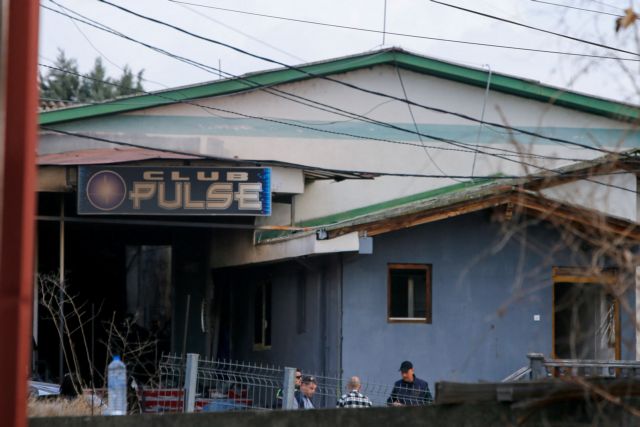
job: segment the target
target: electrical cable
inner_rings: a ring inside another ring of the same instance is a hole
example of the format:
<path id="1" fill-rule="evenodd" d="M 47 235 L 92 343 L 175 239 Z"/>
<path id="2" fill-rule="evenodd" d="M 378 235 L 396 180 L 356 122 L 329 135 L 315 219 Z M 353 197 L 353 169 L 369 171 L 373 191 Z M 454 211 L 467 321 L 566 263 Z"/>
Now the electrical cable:
<path id="1" fill-rule="evenodd" d="M 207 15 L 195 10 L 190 7 L 185 5 L 180 6 L 208 20 L 226 28 L 239 34 L 255 42 L 263 45 L 267 47 L 283 54 L 298 61 L 307 62 L 306 60 L 299 57 L 267 42 L 251 35 L 238 29 L 217 20 Z"/>
<path id="2" fill-rule="evenodd" d="M 98 54 L 98 55 L 102 57 L 112 65 L 117 68 L 124 73 L 127 72 L 125 68 L 126 67 L 122 67 L 113 61 L 100 50 L 94 44 L 86 34 L 82 30 L 76 22 L 69 16 L 71 22 L 77 30 L 87 42 Z M 140 80 L 155 84 L 163 87 L 167 88 L 169 87 L 165 85 L 156 81 L 151 80 L 141 77 Z M 60 4 L 58 7 L 62 7 Z"/>
<path id="3" fill-rule="evenodd" d="M 314 130 L 325 133 L 344 136 L 348 136 L 368 140 L 375 140 L 403 145 L 420 146 L 417 144 L 399 141 L 394 141 L 340 132 L 321 129 L 317 129 L 301 125 L 288 123 L 290 126 L 306 129 Z M 255 116 L 210 106 L 204 106 L 190 102 L 173 100 L 176 102 L 180 102 L 205 108 L 236 115 L 247 118 L 259 119 L 280 124 L 288 124 L 279 120 Z M 502 156 L 494 155 L 494 157 L 498 157 L 515 163 L 529 165 L 544 171 L 561 175 L 563 174 L 555 170 L 534 165 L 529 164 L 521 161 L 516 161 Z M 119 142 L 77 133 L 66 132 L 68 135 L 80 137 L 118 144 Z M 618 189 L 638 194 L 638 192 L 612 184 L 603 183 L 586 178 L 585 180 L 596 184 Z M 443 178 L 449 178 L 448 176 L 408 174 L 399 174 L 389 176 L 395 176 Z M 196 154 L 184 151 L 170 150 L 164 151 L 180 154 L 205 156 L 200 154 Z M 141 146 L 134 144 L 122 142 L 120 145 L 151 149 L 149 147 Z M 66 133 L 54 128 L 41 126 L 43 129 L 61 133 Z M 172 100 L 171 98 L 157 93 L 153 95 Z M 471 179 L 487 179 L 489 178 L 480 176 Z M 373 172 L 361 172 L 370 174 Z M 459 178 L 464 176 L 455 176 Z M 635 160 L 638 158 L 631 157 Z M 265 160 L 261 162 L 269 162 Z M 113 83 L 104 82 L 108 84 Z"/>
<path id="4" fill-rule="evenodd" d="M 507 23 L 525 28 L 571 40 L 623 53 L 636 56 L 640 56 L 639 53 L 626 50 L 603 44 L 571 36 L 564 34 L 551 31 L 510 20 L 481 12 L 446 3 L 436 0 L 430 0 L 431 2 L 456 9 L 481 16 Z M 97 0 L 101 2 L 105 0 Z"/>
<path id="5" fill-rule="evenodd" d="M 323 75 L 313 73 L 296 66 L 292 66 L 282 62 L 260 55 L 249 52 L 245 50 L 229 44 L 193 33 L 185 29 L 151 17 L 147 16 L 110 2 L 106 0 L 96 0 L 102 3 L 106 4 L 142 19 L 162 25 L 201 40 L 210 42 L 217 45 L 222 46 L 251 57 L 282 66 L 286 68 L 303 74 L 312 77 L 330 81 L 343 86 L 366 93 L 407 103 L 427 110 L 455 116 L 467 120 L 479 123 L 482 123 L 528 135 L 545 139 L 555 142 L 572 145 L 591 150 L 598 151 L 605 154 L 616 155 L 620 154 L 612 151 L 575 142 L 558 138 L 550 137 L 534 132 L 503 125 L 495 122 L 481 121 L 473 117 L 464 114 L 428 106 L 392 95 L 373 90 L 368 89 Z"/>
<path id="6" fill-rule="evenodd" d="M 638 62 L 640 59 L 630 58 L 622 58 L 614 56 L 599 55 L 541 49 L 529 48 L 519 46 L 494 44 L 442 38 L 404 33 L 386 31 L 382 31 L 374 29 L 335 24 L 272 15 L 219 7 L 177 0 L 168 0 L 170 2 L 229 12 L 273 19 L 327 27 L 380 34 L 390 35 L 408 38 L 412 38 L 450 43 L 462 44 L 494 48 L 506 49 L 551 54 L 613 60 L 618 60 Z"/>
<path id="7" fill-rule="evenodd" d="M 391 128 L 397 130 L 431 138 L 431 136 L 412 131 L 408 129 L 373 119 L 313 100 L 286 92 L 276 88 L 266 88 L 262 85 L 244 77 L 234 75 L 225 71 L 224 74 L 249 83 L 248 89 L 254 88 L 291 101 L 317 109 L 346 117 L 352 120 L 358 120 Z M 74 17 L 70 17 L 83 23 L 108 32 L 144 46 L 165 55 L 197 67 L 205 71 L 213 73 L 222 71 L 218 69 L 172 53 L 132 38 L 109 28 L 101 24 L 97 26 Z M 486 149 L 508 153 L 513 156 L 518 157 L 523 157 L 540 158 L 554 160 L 581 161 L 584 159 L 575 159 L 563 157 L 539 155 L 537 154 L 526 154 L 496 147 L 484 146 L 476 144 L 475 146 L 481 146 Z M 310 105 L 304 102 L 294 99 L 289 98 L 289 96 L 308 101 L 317 105 Z M 428 148 L 447 150 L 443 147 L 425 146 Z M 64 13 L 42 6 L 56 13 Z M 475 145 L 457 141 L 461 144 L 471 146 Z M 316 106 L 318 105 L 332 109 L 330 110 Z M 78 76 L 88 78 L 87 76 L 80 75 Z M 56 4 L 55 0 L 49 0 Z M 82 16 L 76 12 L 73 12 L 77 15 Z M 391 99 L 388 102 L 395 100 Z"/>
<path id="8" fill-rule="evenodd" d="M 161 21 L 137 13 L 104 0 L 97 0 L 103 3 L 107 4 L 144 19 L 164 25 L 197 38 L 209 41 L 266 61 L 276 63 L 291 69 L 296 70 L 309 76 L 322 78 L 331 81 L 362 91 L 379 95 L 405 102 L 425 108 L 430 109 L 435 109 L 432 107 L 425 107 L 420 104 L 404 100 L 400 98 L 370 90 L 324 76 L 318 76 L 295 67 L 287 65 L 275 60 L 246 52 L 239 48 L 195 34 L 183 29 Z M 262 118 L 241 113 L 207 106 L 202 106 L 205 108 L 216 110 L 249 118 L 256 118 L 276 123 L 289 125 L 308 129 L 319 130 L 308 126 L 304 126 L 267 118 Z M 514 160 L 504 156 L 493 153 L 489 153 L 475 149 L 476 152 L 542 170 L 552 172 L 554 170 L 526 162 Z M 626 155 L 623 153 L 616 153 L 594 147 L 592 147 L 570 141 L 563 142 L 618 156 Z M 459 147 L 464 145 L 457 141 L 430 135 L 424 135 L 432 139 Z M 340 135 L 347 135 L 358 138 L 367 139 L 375 139 L 347 133 L 323 130 L 325 132 Z M 619 188 L 629 192 L 629 190 L 625 188 L 597 182 L 599 184 L 608 186 L 614 188 Z M 396 141 L 395 143 L 408 145 L 412 144 Z M 448 114 L 459 115 L 459 113 L 447 112 Z M 474 121 L 479 121 L 474 118 L 469 118 Z M 494 125 L 491 121 L 485 123 Z M 544 137 L 551 140 L 556 138 Z M 497 124 L 499 128 L 505 126 Z M 532 133 L 527 131 L 521 131 L 524 133 Z M 408 130 L 398 127 L 399 130 Z"/>
<path id="9" fill-rule="evenodd" d="M 435 161 L 430 154 L 424 145 L 422 138 L 422 136 L 418 135 L 420 142 L 423 147 L 424 151 L 428 158 L 438 171 L 440 171 L 443 175 L 447 175 L 442 169 Z M 395 68 L 405 99 L 408 99 L 408 97 L 402 77 L 399 68 L 396 66 Z M 417 124 L 410 104 L 406 104 L 416 132 L 420 132 Z M 472 173 L 473 176 L 473 170 Z"/>
<path id="10" fill-rule="evenodd" d="M 449 175 L 379 172 L 324 168 L 296 163 L 286 162 L 278 160 L 263 160 L 227 158 L 213 156 L 181 150 L 173 150 L 146 146 L 75 132 L 71 132 L 45 126 L 41 126 L 41 129 L 51 132 L 84 139 L 88 139 L 111 144 L 133 148 L 139 148 L 171 154 L 193 156 L 202 159 L 241 164 L 246 163 L 261 166 L 267 164 L 301 169 L 314 170 L 338 174 L 348 174 L 359 175 L 366 178 L 373 178 L 377 176 L 402 177 L 431 178 L 482 180 L 490 181 L 497 180 L 535 180 L 557 178 L 588 178 L 600 175 L 589 171 L 579 172 L 567 172 L 553 171 L 557 175 L 489 175 L 485 176 L 463 175 Z M 604 175 L 620 175 L 630 173 L 627 171 L 605 172 Z M 621 187 L 617 188 L 637 193 L 635 191 Z"/>
<path id="11" fill-rule="evenodd" d="M 589 12 L 606 15 L 618 17 L 622 17 L 623 15 L 605 12 L 596 10 L 583 8 L 567 5 L 555 3 L 539 0 L 530 0 L 530 1 L 554 6 L 563 7 L 565 8 L 577 10 Z"/>

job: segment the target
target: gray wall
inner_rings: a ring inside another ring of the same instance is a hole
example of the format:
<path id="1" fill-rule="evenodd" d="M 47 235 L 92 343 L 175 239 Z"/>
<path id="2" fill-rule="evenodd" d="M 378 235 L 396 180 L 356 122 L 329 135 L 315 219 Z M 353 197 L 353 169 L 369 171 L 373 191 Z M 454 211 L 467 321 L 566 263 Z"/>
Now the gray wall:
<path id="1" fill-rule="evenodd" d="M 531 224 L 526 228 L 516 219 L 504 224 L 492 222 L 489 210 L 374 237 L 373 255 L 345 255 L 343 269 L 343 362 L 344 376 L 356 375 L 385 383 L 397 380 L 400 362 L 406 359 L 413 361 L 417 375 L 432 384 L 441 380 L 460 381 L 499 380 L 528 363 L 526 353 L 534 351 L 550 355 L 552 348 L 552 293 L 551 270 L 553 266 L 587 266 L 591 260 L 584 252 L 566 249 L 557 232 L 547 224 Z M 387 263 L 424 263 L 432 265 L 432 324 L 387 323 Z M 626 314 L 622 316 L 623 334 L 622 359 L 634 358 L 635 342 L 633 324 Z M 542 315 L 539 322 L 533 322 L 534 313 Z M 634 297 L 630 294 L 630 306 L 635 308 Z M 516 230 L 514 234 L 504 234 Z"/>
<path id="2" fill-rule="evenodd" d="M 231 296 L 230 300 L 232 316 L 232 341 L 231 358 L 287 366 L 298 367 L 309 373 L 339 376 L 340 349 L 340 264 L 337 255 L 318 258 L 306 258 L 289 262 L 245 269 L 234 269 L 227 273 Z M 255 289 L 259 282 L 269 280 L 272 284 L 272 344 L 270 349 L 253 350 L 253 327 Z M 304 307 L 298 307 L 298 286 L 300 281 L 304 282 Z M 298 324 L 298 309 L 304 310 L 305 323 L 302 329 Z"/>

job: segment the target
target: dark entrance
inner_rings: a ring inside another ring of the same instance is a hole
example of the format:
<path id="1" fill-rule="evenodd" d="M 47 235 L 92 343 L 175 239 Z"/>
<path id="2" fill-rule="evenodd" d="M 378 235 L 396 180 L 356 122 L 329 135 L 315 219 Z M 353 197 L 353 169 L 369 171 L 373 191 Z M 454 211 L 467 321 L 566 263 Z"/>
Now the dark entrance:
<path id="1" fill-rule="evenodd" d="M 554 357 L 564 359 L 584 359 L 611 360 L 620 358 L 619 317 L 618 301 L 608 290 L 608 285 L 616 278 L 612 274 L 604 273 L 595 275 L 586 273 L 584 270 L 563 268 L 555 270 L 553 291 L 554 303 L 553 317 L 554 337 Z"/>

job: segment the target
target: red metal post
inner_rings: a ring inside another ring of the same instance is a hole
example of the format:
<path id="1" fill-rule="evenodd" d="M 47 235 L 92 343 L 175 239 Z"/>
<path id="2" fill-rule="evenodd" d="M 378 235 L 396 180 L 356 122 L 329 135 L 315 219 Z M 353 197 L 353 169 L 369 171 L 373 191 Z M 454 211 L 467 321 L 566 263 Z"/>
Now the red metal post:
<path id="1" fill-rule="evenodd" d="M 38 96 L 37 74 L 38 0 L 8 0 L 8 7 L 2 11 L 9 13 L 2 32 L 8 36 L 4 41 L 5 50 L 4 81 L 6 86 L 0 89 L 0 93 L 4 97 L 5 123 L 4 131 L 2 191 L 2 218 L 0 234 L 0 344 L 0 412 L 3 426 L 14 427 L 27 427 L 26 406 L 31 341 L 32 303 L 36 178 L 35 156 L 36 152 Z"/>

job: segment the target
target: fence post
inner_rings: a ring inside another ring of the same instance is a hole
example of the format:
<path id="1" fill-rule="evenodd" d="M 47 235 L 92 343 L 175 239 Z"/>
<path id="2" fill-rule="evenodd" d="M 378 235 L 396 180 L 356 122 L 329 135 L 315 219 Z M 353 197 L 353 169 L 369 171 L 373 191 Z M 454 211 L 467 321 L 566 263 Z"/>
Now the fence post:
<path id="1" fill-rule="evenodd" d="M 184 411 L 188 413 L 194 412 L 197 380 L 198 363 L 199 355 L 200 354 L 188 353 L 186 363 L 185 382 L 184 407 Z"/>
<path id="2" fill-rule="evenodd" d="M 285 367 L 284 370 L 283 386 L 282 390 L 283 396 L 282 409 L 295 409 L 294 402 L 295 380 L 296 368 L 289 367 Z"/>
<path id="3" fill-rule="evenodd" d="M 547 372 L 544 363 L 544 355 L 541 353 L 528 353 L 527 356 L 530 361 L 531 379 L 533 380 L 542 379 L 547 377 Z"/>

